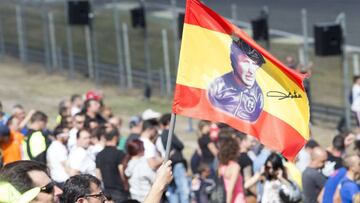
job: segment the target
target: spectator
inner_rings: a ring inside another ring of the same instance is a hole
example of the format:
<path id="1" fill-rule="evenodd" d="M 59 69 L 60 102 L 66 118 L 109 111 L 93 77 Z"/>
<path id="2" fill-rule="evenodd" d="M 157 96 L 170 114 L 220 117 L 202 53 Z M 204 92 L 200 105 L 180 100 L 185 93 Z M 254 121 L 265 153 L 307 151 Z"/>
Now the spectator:
<path id="1" fill-rule="evenodd" d="M 360 76 L 354 76 L 352 90 L 352 95 L 351 93 L 352 99 L 351 109 L 356 115 L 358 125 L 360 122 Z"/>
<path id="2" fill-rule="evenodd" d="M 335 171 L 335 173 L 330 176 L 326 182 L 324 187 L 318 199 L 318 202 L 328 203 L 332 203 L 336 201 L 334 201 L 335 194 L 340 182 L 345 176 L 347 171 L 345 167 L 343 167 Z"/>
<path id="3" fill-rule="evenodd" d="M 187 178 L 187 170 L 185 165 L 186 161 L 183 156 L 182 151 L 184 148 L 183 144 L 177 136 L 173 134 L 170 151 L 170 156 L 169 158 L 172 162 L 173 166 L 172 166 L 174 177 L 174 182 L 168 187 L 167 194 L 168 199 L 170 203 L 176 202 L 185 203 L 189 203 L 190 194 L 190 190 Z M 160 123 L 163 130 L 161 134 L 158 139 L 161 143 L 164 148 L 167 146 L 167 141 L 169 130 L 171 114 L 163 114 L 160 119 Z"/>
<path id="4" fill-rule="evenodd" d="M 241 203 L 245 202 L 245 198 L 244 194 L 242 177 L 240 173 L 240 166 L 236 161 L 238 154 L 239 150 L 239 146 L 237 142 L 234 138 L 230 137 L 225 137 L 220 142 L 220 147 L 218 156 L 220 165 L 219 166 L 219 174 L 223 179 L 226 192 L 226 203 Z"/>
<path id="5" fill-rule="evenodd" d="M 105 146 L 105 142 L 106 126 L 99 126 L 91 131 L 90 142 L 91 143 L 88 149 L 88 150 L 90 153 L 93 160 L 95 161 L 95 159 L 98 153 L 103 150 Z"/>
<path id="6" fill-rule="evenodd" d="M 40 111 L 36 111 L 32 116 L 30 120 L 30 123 L 29 128 L 27 134 L 27 138 L 25 142 L 24 152 L 25 156 L 26 157 L 31 160 L 39 161 L 40 162 L 46 164 L 46 153 L 51 141 L 50 140 L 44 133 L 43 131 L 46 127 L 48 118 L 46 114 Z"/>
<path id="7" fill-rule="evenodd" d="M 31 109 L 27 115 L 22 105 L 18 104 L 17 104 L 13 106 L 12 111 L 12 116 L 16 117 L 19 121 L 19 127 L 21 131 L 22 134 L 25 135 L 27 134 L 27 125 L 29 122 L 32 116 L 36 111 Z"/>
<path id="8" fill-rule="evenodd" d="M 140 136 L 142 129 L 142 124 L 143 124 L 142 120 L 140 116 L 135 116 L 131 117 L 129 125 L 130 131 L 130 133 L 127 138 L 126 145 L 125 145 L 126 147 L 128 142 L 133 140 L 141 138 L 140 137 Z"/>
<path id="9" fill-rule="evenodd" d="M 311 153 L 314 148 L 319 146 L 319 144 L 314 140 L 309 140 L 305 145 L 303 149 L 299 152 L 298 157 L 296 164 L 296 167 L 302 172 L 304 171 L 311 161 Z"/>
<path id="10" fill-rule="evenodd" d="M 326 177 L 319 171 L 324 167 L 324 165 L 327 159 L 327 155 L 326 151 L 319 147 L 315 147 L 317 148 L 314 148 L 311 154 L 311 161 L 307 168 L 304 171 L 302 175 L 302 181 L 304 197 L 304 203 L 316 203 L 321 190 L 324 186 L 326 181 Z"/>
<path id="11" fill-rule="evenodd" d="M 154 120 L 145 120 L 143 124 L 143 130 L 141 134 L 140 139 L 143 143 L 144 145 L 144 155 L 145 157 L 148 161 L 151 168 L 155 170 L 160 166 L 163 160 L 158 152 L 154 143 L 157 137 L 158 123 Z"/>
<path id="12" fill-rule="evenodd" d="M 101 109 L 101 115 L 104 119 L 108 121 L 112 116 L 113 118 L 113 113 L 110 107 L 106 106 L 103 106 Z"/>
<path id="13" fill-rule="evenodd" d="M 102 203 L 107 201 L 107 197 L 105 195 L 101 190 L 101 182 L 95 177 L 89 174 L 83 174 L 79 175 L 76 175 L 71 177 L 65 182 L 64 187 L 64 191 L 61 197 L 61 202 L 64 203 L 69 203 L 94 202 L 100 202 Z"/>
<path id="14" fill-rule="evenodd" d="M 0 102 L 0 125 L 3 124 L 1 125 L 5 125 L 7 121 L 8 117 L 4 111 L 3 112 L 3 107 L 1 101 Z"/>
<path id="15" fill-rule="evenodd" d="M 63 191 L 55 185 L 52 181 L 49 174 L 48 168 L 43 164 L 39 162 L 35 161 L 17 161 L 7 165 L 0 170 L 0 181 L 4 181 L 8 182 L 16 188 L 21 194 L 35 187 L 40 187 L 40 192 L 34 200 L 33 202 L 52 202 L 56 203 L 59 202 L 59 198 Z"/>
<path id="16" fill-rule="evenodd" d="M 62 121 L 62 119 L 66 117 L 71 116 L 71 104 L 69 100 L 62 100 L 59 104 L 58 109 L 58 113 L 59 113 L 57 117 L 56 118 L 56 122 L 59 126 Z"/>
<path id="17" fill-rule="evenodd" d="M 193 199 L 196 203 L 210 203 L 211 193 L 214 189 L 216 185 L 215 181 L 214 180 L 210 178 L 211 172 L 211 171 L 208 165 L 201 163 L 198 170 L 199 171 L 199 175 L 196 174 L 192 181 L 192 185 Z"/>
<path id="18" fill-rule="evenodd" d="M 4 152 L 2 147 L 1 146 L 4 145 L 9 142 L 10 138 L 10 131 L 8 127 L 6 125 L 0 124 L 0 166 L 2 166 L 4 163 Z"/>
<path id="19" fill-rule="evenodd" d="M 258 173 L 254 174 L 253 166 L 253 162 L 249 156 L 248 153 L 252 147 L 253 139 L 255 139 L 251 136 L 240 132 L 238 132 L 236 137 L 239 145 L 240 151 L 237 161 L 237 163 L 241 166 L 240 173 L 243 178 L 245 191 L 246 202 L 250 203 L 252 202 L 256 202 L 256 183 L 259 181 L 261 172 L 256 172 Z"/>
<path id="20" fill-rule="evenodd" d="M 327 150 L 328 160 L 326 164 L 325 168 L 330 167 L 326 165 L 328 165 L 333 166 L 332 170 L 326 174 L 325 175 L 327 176 L 331 174 L 336 170 L 342 167 L 342 156 L 345 151 L 345 140 L 343 136 L 341 135 L 337 135 L 333 138 L 332 142 L 332 146 L 328 147 Z"/>
<path id="21" fill-rule="evenodd" d="M 78 131 L 77 136 L 77 143 L 75 148 L 70 151 L 68 163 L 70 170 L 70 174 L 71 176 L 80 174 L 84 174 L 89 173 L 87 174 L 95 175 L 95 168 L 96 170 L 95 162 L 92 158 L 92 157 L 89 151 L 87 150 L 90 144 L 90 135 L 89 131 L 85 129 L 82 129 Z"/>
<path id="22" fill-rule="evenodd" d="M 288 176 L 283 164 L 282 159 L 279 155 L 275 153 L 271 153 L 267 159 L 265 163 L 265 180 L 264 185 L 263 192 L 261 196 L 261 203 L 276 202 L 300 202 L 301 198 L 301 194 L 299 189 L 293 182 L 289 180 Z"/>
<path id="23" fill-rule="evenodd" d="M 76 139 L 77 141 L 76 135 L 78 131 L 84 128 L 85 116 L 85 115 L 81 113 L 77 113 L 73 118 L 73 126 L 69 132 L 69 139 L 67 144 L 68 150 L 71 150 L 76 144 Z"/>
<path id="24" fill-rule="evenodd" d="M 70 102 L 71 100 L 71 116 L 75 116 L 78 113 L 80 113 L 83 105 L 83 101 L 82 97 L 78 94 L 73 94 L 71 97 Z"/>
<path id="25" fill-rule="evenodd" d="M 142 141 L 138 140 L 134 140 L 129 142 L 127 146 L 127 150 L 128 154 L 124 162 L 125 174 L 126 178 L 128 179 L 129 187 L 131 198 L 141 202 L 143 202 L 147 194 L 149 193 L 151 186 L 154 182 L 156 174 L 152 167 L 150 165 L 147 159 L 144 155 L 144 145 Z M 145 124 L 144 126 L 146 126 L 146 121 Z"/>
<path id="26" fill-rule="evenodd" d="M 93 128 L 90 126 L 91 122 L 97 122 L 98 126 L 99 125 L 105 124 L 106 120 L 100 115 L 100 111 L 101 107 L 100 102 L 94 99 L 87 99 L 84 104 L 85 120 L 85 126 Z"/>
<path id="27" fill-rule="evenodd" d="M 69 177 L 69 172 L 70 172 L 66 162 L 67 162 L 68 158 L 68 151 L 66 146 L 69 138 L 69 129 L 67 128 L 63 128 L 59 125 L 54 131 L 55 140 L 51 143 L 48 149 L 47 154 L 47 164 L 50 170 L 50 174 L 53 180 L 61 186 Z"/>
<path id="28" fill-rule="evenodd" d="M 16 161 L 22 160 L 22 152 L 21 150 L 24 137 L 19 131 L 19 123 L 18 119 L 13 116 L 10 116 L 7 122 L 7 130 L 5 130 L 6 126 L 0 126 L 0 134 L 5 135 L 4 131 L 10 130 L 8 139 L 5 141 L 0 141 L 0 149 L 2 150 L 3 158 L 3 164 L 7 164 Z"/>
<path id="29" fill-rule="evenodd" d="M 120 135 L 119 140 L 118 147 L 117 145 L 118 149 L 125 151 L 127 138 L 124 136 L 123 136 L 121 132 L 122 132 L 122 118 L 121 118 L 118 116 L 112 116 L 108 121 L 109 125 L 110 124 L 117 129 Z"/>
<path id="30" fill-rule="evenodd" d="M 199 123 L 200 137 L 197 141 L 201 152 L 201 162 L 206 164 L 211 168 L 212 172 L 212 177 L 214 177 L 215 171 L 215 165 L 214 160 L 218 153 L 218 150 L 215 143 L 210 139 L 210 127 L 211 123 L 207 121 L 200 121 Z"/>
<path id="31" fill-rule="evenodd" d="M 123 182 L 124 178 L 122 175 L 124 174 L 124 169 L 122 163 L 125 156 L 124 152 L 117 149 L 117 145 L 119 138 L 119 133 L 117 129 L 113 128 L 110 132 L 105 133 L 105 137 L 106 141 L 105 147 L 96 157 L 96 175 L 99 180 L 102 180 L 106 194 L 111 194 L 112 198 L 116 203 L 120 203 L 128 198 L 128 193 Z"/>
<path id="32" fill-rule="evenodd" d="M 341 181 L 340 185 L 340 194 L 342 203 L 352 203 L 354 199 L 356 194 L 360 193 L 360 186 L 358 182 L 357 183 L 360 173 L 360 160 L 359 156 L 355 155 L 351 156 L 350 156 L 345 159 L 345 167 L 347 168 L 347 172 L 345 176 Z"/>

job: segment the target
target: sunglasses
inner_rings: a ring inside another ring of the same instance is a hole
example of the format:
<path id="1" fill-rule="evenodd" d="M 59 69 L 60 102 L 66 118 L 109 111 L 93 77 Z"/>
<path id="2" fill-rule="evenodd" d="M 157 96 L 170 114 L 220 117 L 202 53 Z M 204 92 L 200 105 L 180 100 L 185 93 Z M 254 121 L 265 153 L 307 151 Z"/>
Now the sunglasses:
<path id="1" fill-rule="evenodd" d="M 81 197 L 77 198 L 79 199 L 82 198 L 88 199 L 86 198 L 94 198 L 99 199 L 102 203 L 106 203 L 104 202 L 108 201 L 108 199 L 104 193 L 102 192 L 101 192 L 97 194 L 91 194 L 85 195 Z"/>
<path id="2" fill-rule="evenodd" d="M 54 192 L 55 183 L 53 182 L 51 182 L 46 185 L 40 188 L 40 192 L 41 192 L 45 193 L 50 194 Z"/>

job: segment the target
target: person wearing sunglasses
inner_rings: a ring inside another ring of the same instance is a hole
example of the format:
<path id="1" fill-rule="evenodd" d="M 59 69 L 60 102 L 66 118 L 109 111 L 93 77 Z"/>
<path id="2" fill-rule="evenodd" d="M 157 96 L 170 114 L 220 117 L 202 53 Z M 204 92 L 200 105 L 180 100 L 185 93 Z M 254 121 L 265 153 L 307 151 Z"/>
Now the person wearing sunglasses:
<path id="1" fill-rule="evenodd" d="M 62 193 L 61 189 L 55 185 L 55 183 L 51 180 L 48 168 L 43 164 L 39 162 L 33 161 L 23 160 L 25 161 L 19 161 L 8 164 L 0 170 L 0 181 L 5 181 L 9 183 L 18 191 L 22 194 L 31 189 L 36 187 L 40 188 L 40 191 L 32 202 L 35 203 L 39 202 L 44 203 L 55 203 L 59 202 L 59 198 Z"/>
<path id="2" fill-rule="evenodd" d="M 94 176 L 87 174 L 79 174 L 81 175 L 76 175 L 71 177 L 65 182 L 64 187 L 64 192 L 62 196 L 61 197 L 61 202 L 64 203 L 103 203 L 107 202 L 108 199 L 102 191 L 101 188 L 101 183 L 99 179 L 98 179 Z"/>

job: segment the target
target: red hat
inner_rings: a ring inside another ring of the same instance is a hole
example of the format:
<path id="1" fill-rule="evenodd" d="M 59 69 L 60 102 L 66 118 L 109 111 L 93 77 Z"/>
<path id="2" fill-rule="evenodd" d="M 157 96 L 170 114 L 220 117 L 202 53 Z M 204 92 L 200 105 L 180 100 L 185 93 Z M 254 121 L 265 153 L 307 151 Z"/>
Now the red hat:
<path id="1" fill-rule="evenodd" d="M 89 90 L 86 94 L 86 100 L 93 99 L 97 100 L 98 101 L 102 100 L 102 95 L 99 93 L 95 91 L 90 90 L 90 92 Z"/>

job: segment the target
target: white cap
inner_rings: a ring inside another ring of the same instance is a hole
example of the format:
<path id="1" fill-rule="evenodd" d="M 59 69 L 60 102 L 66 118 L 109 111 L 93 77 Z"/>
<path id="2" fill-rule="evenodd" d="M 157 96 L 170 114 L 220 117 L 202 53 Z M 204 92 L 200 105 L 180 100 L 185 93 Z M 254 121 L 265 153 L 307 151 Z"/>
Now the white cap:
<path id="1" fill-rule="evenodd" d="M 162 115 L 158 112 L 156 112 L 151 109 L 149 109 L 145 110 L 142 114 L 142 119 L 145 120 L 153 119 L 157 119 Z"/>

